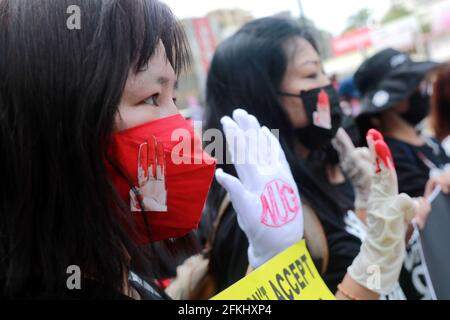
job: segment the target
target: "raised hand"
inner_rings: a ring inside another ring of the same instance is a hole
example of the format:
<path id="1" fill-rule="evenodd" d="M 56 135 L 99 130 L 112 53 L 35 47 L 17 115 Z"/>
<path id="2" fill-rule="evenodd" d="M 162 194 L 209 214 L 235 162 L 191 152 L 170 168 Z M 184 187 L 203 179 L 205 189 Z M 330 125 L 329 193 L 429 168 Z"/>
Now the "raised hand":
<path id="1" fill-rule="evenodd" d="M 374 172 L 371 191 L 368 204 L 367 229 L 367 235 L 361 247 L 361 251 L 348 269 L 348 273 L 352 279 L 367 288 L 381 294 L 390 293 L 397 282 L 404 259 L 405 249 L 405 237 L 407 226 L 416 213 L 416 207 L 414 201 L 405 194 L 398 194 L 398 182 L 392 155 L 381 134 L 375 130 L 370 130 L 367 137 L 367 141 L 371 152 Z"/>
<path id="2" fill-rule="evenodd" d="M 340 128 L 332 142 L 333 146 L 339 154 L 340 166 L 347 178 L 350 179 L 355 191 L 355 209 L 367 209 L 368 201 L 370 193 L 373 173 L 371 155 L 369 148 L 356 148 L 348 135 L 343 128 Z"/>
<path id="3" fill-rule="evenodd" d="M 220 168 L 216 172 L 216 179 L 228 192 L 237 216 L 239 225 L 246 235 L 249 241 L 249 260 L 252 267 L 256 268 L 294 244 L 303 238 L 303 216 L 299 192 L 280 144 L 273 134 L 265 127 L 261 127 L 257 119 L 243 110 L 239 109 L 233 113 L 233 119 L 225 117 L 221 120 L 228 144 L 228 148 L 237 172 L 239 179 L 223 172 Z"/>

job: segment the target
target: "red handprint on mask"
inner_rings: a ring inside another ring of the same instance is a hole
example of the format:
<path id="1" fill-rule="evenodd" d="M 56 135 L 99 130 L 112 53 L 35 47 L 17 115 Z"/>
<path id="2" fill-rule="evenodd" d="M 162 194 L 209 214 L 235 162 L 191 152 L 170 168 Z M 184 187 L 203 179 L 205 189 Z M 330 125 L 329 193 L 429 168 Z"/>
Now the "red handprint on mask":
<path id="1" fill-rule="evenodd" d="M 313 113 L 313 124 L 318 127 L 330 130 L 332 129 L 332 123 L 330 107 L 330 99 L 327 93 L 323 90 L 322 89 L 318 96 L 317 109 L 318 110 Z"/>
<path id="2" fill-rule="evenodd" d="M 167 212 L 167 191 L 165 179 L 166 172 L 165 167 L 166 169 L 163 145 L 157 142 L 155 137 L 150 137 L 148 141 L 140 145 L 138 157 L 138 181 L 139 187 L 135 188 L 138 194 L 137 196 L 135 191 L 130 190 L 130 204 L 132 212 L 148 211 L 155 212 Z"/>

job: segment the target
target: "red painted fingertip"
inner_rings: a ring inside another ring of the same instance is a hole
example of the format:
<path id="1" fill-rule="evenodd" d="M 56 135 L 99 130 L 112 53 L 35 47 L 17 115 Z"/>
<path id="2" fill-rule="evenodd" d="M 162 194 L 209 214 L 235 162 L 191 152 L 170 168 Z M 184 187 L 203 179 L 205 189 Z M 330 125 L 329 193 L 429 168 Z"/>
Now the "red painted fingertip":
<path id="1" fill-rule="evenodd" d="M 367 138 L 371 138 L 374 142 L 379 141 L 384 141 L 384 137 L 383 136 L 378 130 L 374 129 L 370 129 L 367 134 Z"/>
<path id="2" fill-rule="evenodd" d="M 165 163 L 164 151 L 164 147 L 163 147 L 162 143 L 157 143 L 157 147 L 156 152 L 157 150 L 157 166 L 160 166 L 162 169 L 164 171 Z M 163 175 L 164 173 L 163 171 Z"/>
<path id="3" fill-rule="evenodd" d="M 327 110 L 331 109 L 330 108 L 330 99 L 328 95 L 325 90 L 321 90 L 318 97 L 318 104 L 319 108 L 324 108 Z"/>
<path id="4" fill-rule="evenodd" d="M 390 168 L 390 164 L 394 164 L 392 155 L 390 150 L 386 143 L 383 141 L 379 140 L 375 142 L 375 148 L 377 156 L 377 159 L 383 161 L 384 165 L 385 163 L 386 168 Z"/>
<path id="5" fill-rule="evenodd" d="M 145 178 L 148 177 L 148 144 L 146 143 L 144 143 L 140 145 L 140 147 L 138 157 L 138 164 L 144 171 L 144 176 Z"/>
<path id="6" fill-rule="evenodd" d="M 156 138 L 153 136 L 148 139 L 148 164 L 149 168 L 151 165 L 152 169 L 151 176 L 154 177 L 156 177 Z"/>
<path id="7" fill-rule="evenodd" d="M 162 163 L 164 159 L 164 149 L 162 144 L 161 143 L 157 143 L 157 155 L 158 163 Z"/>

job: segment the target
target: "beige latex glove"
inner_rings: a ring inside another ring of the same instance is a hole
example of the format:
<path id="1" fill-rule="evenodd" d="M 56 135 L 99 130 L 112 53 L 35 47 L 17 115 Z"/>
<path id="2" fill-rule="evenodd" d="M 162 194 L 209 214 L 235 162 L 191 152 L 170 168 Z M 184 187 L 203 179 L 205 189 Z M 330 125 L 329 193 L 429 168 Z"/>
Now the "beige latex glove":
<path id="1" fill-rule="evenodd" d="M 361 285 L 380 294 L 386 294 L 392 291 L 398 280 L 405 254 L 405 238 L 407 226 L 415 214 L 416 208 L 414 201 L 405 194 L 398 194 L 398 186 L 397 177 L 390 151 L 379 132 L 371 130 L 368 136 L 368 142 L 371 152 L 376 174 L 373 175 L 371 192 L 368 203 L 367 230 L 367 236 L 363 243 L 359 254 L 348 269 L 349 276 Z"/>
<path id="2" fill-rule="evenodd" d="M 340 166 L 345 175 L 351 182 L 354 188 L 355 194 L 355 210 L 363 209 L 367 209 L 367 206 L 371 188 L 373 169 L 372 171 L 373 166 L 369 149 L 364 147 L 362 148 L 356 148 L 348 135 L 344 129 L 340 128 L 332 142 L 333 146 L 339 154 Z"/>
<path id="3" fill-rule="evenodd" d="M 209 260 L 204 258 L 202 255 L 195 255 L 186 260 L 183 264 L 177 267 L 177 276 L 166 289 L 165 291 L 172 299 L 177 300 L 189 300 L 192 298 L 190 296 L 192 291 L 196 288 L 200 280 L 207 274 L 208 268 Z"/>

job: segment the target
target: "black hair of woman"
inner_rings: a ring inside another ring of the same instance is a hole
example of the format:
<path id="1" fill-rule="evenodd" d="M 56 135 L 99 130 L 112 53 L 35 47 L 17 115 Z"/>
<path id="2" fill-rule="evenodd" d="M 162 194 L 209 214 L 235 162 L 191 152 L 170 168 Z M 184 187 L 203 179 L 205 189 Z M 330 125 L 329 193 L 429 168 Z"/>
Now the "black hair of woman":
<path id="1" fill-rule="evenodd" d="M 332 189 L 328 187 L 326 182 L 315 176 L 295 154 L 294 149 L 295 134 L 293 126 L 290 121 L 280 102 L 280 89 L 283 78 L 288 68 L 289 60 L 301 47 L 288 45 L 296 38 L 304 39 L 318 52 L 317 45 L 308 31 L 300 26 L 293 20 L 275 17 L 267 17 L 250 22 L 234 35 L 222 43 L 217 50 L 213 59 L 208 76 L 206 93 L 208 109 L 207 122 L 207 128 L 220 128 L 220 117 L 230 115 L 239 106 L 257 117 L 261 124 L 272 129 L 279 129 L 281 143 L 298 185 L 302 196 L 317 212 L 324 219 L 342 229 L 341 219 L 344 205 L 337 202 L 333 195 Z M 217 184 L 214 184 L 207 205 L 207 209 L 213 215 L 223 197 Z M 233 166 L 228 164 L 219 165 L 227 172 L 235 174 Z"/>
<path id="2" fill-rule="evenodd" d="M 0 177 L 3 186 L 0 198 L 0 270 L 1 296 L 14 297 L 26 291 L 30 282 L 41 291 L 56 293 L 65 290 L 68 266 L 78 265 L 84 274 L 88 274 L 96 280 L 118 290 L 123 288 L 125 275 L 130 267 L 130 256 L 135 268 L 151 274 L 151 262 L 156 259 L 150 247 L 142 248 L 134 244 L 122 223 L 126 220 L 133 230 L 126 204 L 119 197 L 107 173 L 105 166 L 107 147 L 120 101 L 129 73 L 143 70 L 161 42 L 164 46 L 167 58 L 177 73 L 188 65 L 189 52 L 183 31 L 167 6 L 155 0 L 41 0 L 37 1 L 17 0 L 1 0 L 0 5 L 0 141 Z M 81 13 L 81 30 L 69 30 L 66 25 L 68 6 L 77 5 Z"/>

